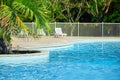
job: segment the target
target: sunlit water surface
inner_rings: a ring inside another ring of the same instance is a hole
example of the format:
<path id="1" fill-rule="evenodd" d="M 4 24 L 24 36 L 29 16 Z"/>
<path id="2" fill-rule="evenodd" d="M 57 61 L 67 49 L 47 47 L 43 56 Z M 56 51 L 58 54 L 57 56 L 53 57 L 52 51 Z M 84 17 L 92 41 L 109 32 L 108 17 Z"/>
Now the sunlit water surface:
<path id="1" fill-rule="evenodd" d="M 66 47 L 60 48 L 54 48 L 49 49 L 51 53 L 43 55 L 39 56 L 23 56 L 5 57 L 0 57 L 0 80 L 120 80 L 120 41 L 91 41 L 87 42 L 81 41 L 82 42 L 77 42 L 74 44 Z"/>

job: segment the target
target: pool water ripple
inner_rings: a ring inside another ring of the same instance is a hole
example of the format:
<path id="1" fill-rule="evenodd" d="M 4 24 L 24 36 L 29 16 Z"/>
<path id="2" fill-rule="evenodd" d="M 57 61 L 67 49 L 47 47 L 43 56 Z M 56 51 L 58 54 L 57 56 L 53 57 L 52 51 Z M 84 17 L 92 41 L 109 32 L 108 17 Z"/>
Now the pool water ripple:
<path id="1" fill-rule="evenodd" d="M 71 46 L 69 47 L 60 48 L 52 49 L 51 47 L 50 51 L 49 56 L 43 58 L 43 57 L 32 57 L 24 59 L 22 59 L 20 60 L 29 60 L 29 61 L 22 63 L 22 61 L 19 61 L 20 59 L 17 59 L 18 60 L 14 61 L 15 59 L 11 60 L 15 62 L 9 63 L 9 61 L 7 65 L 7 60 L 5 60 L 5 57 L 0 58 L 0 80 L 120 80 L 120 41 L 98 41 L 96 42 L 77 42 Z M 8 61 L 11 59 L 7 57 Z M 17 61 L 19 62 L 16 62 Z"/>

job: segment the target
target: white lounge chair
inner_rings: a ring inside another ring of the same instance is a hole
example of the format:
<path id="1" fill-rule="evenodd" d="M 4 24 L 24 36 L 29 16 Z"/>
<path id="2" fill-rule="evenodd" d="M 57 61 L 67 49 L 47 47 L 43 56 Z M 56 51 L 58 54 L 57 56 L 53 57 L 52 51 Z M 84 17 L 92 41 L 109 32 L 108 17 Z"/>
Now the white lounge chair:
<path id="1" fill-rule="evenodd" d="M 55 37 L 62 36 L 67 36 L 67 34 L 62 32 L 62 29 L 60 28 L 55 28 Z"/>
<path id="2" fill-rule="evenodd" d="M 44 30 L 43 31 L 43 27 L 42 29 L 37 29 L 37 34 L 41 36 L 46 36 L 46 34 Z"/>
<path id="3" fill-rule="evenodd" d="M 23 37 L 24 35 L 24 31 L 22 29 L 20 32 L 20 37 Z"/>
<path id="4" fill-rule="evenodd" d="M 28 37 L 28 32 L 26 32 L 23 30 L 21 30 L 19 34 L 19 37 Z"/>

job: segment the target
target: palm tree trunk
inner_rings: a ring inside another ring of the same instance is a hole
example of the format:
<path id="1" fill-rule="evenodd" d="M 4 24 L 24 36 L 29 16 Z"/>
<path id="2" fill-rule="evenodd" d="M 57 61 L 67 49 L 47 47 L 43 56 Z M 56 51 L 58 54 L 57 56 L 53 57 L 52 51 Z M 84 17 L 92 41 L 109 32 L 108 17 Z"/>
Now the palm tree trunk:
<path id="1" fill-rule="evenodd" d="M 6 44 L 4 39 L 2 37 L 0 40 L 0 53 L 5 54 L 7 54 L 9 51 Z"/>

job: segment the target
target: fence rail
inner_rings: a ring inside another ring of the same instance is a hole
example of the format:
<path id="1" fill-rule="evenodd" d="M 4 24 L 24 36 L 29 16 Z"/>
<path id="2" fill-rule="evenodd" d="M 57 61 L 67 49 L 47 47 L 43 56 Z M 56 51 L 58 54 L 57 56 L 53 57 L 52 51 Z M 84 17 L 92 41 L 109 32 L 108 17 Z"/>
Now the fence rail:
<path id="1" fill-rule="evenodd" d="M 112 37 L 116 36 L 120 36 L 120 23 L 78 23 L 80 22 L 76 23 L 68 23 L 60 22 L 57 22 L 53 23 L 49 23 L 50 28 L 51 26 L 52 32 L 50 34 L 52 37 L 54 34 L 54 32 L 55 28 L 59 28 L 58 27 L 62 28 L 63 33 L 67 33 L 68 36 L 112 36 Z M 35 25 L 33 22 L 25 22 L 25 24 L 29 27 L 34 28 L 32 29 L 36 30 Z M 44 29 L 46 32 L 46 33 L 48 32 Z"/>

